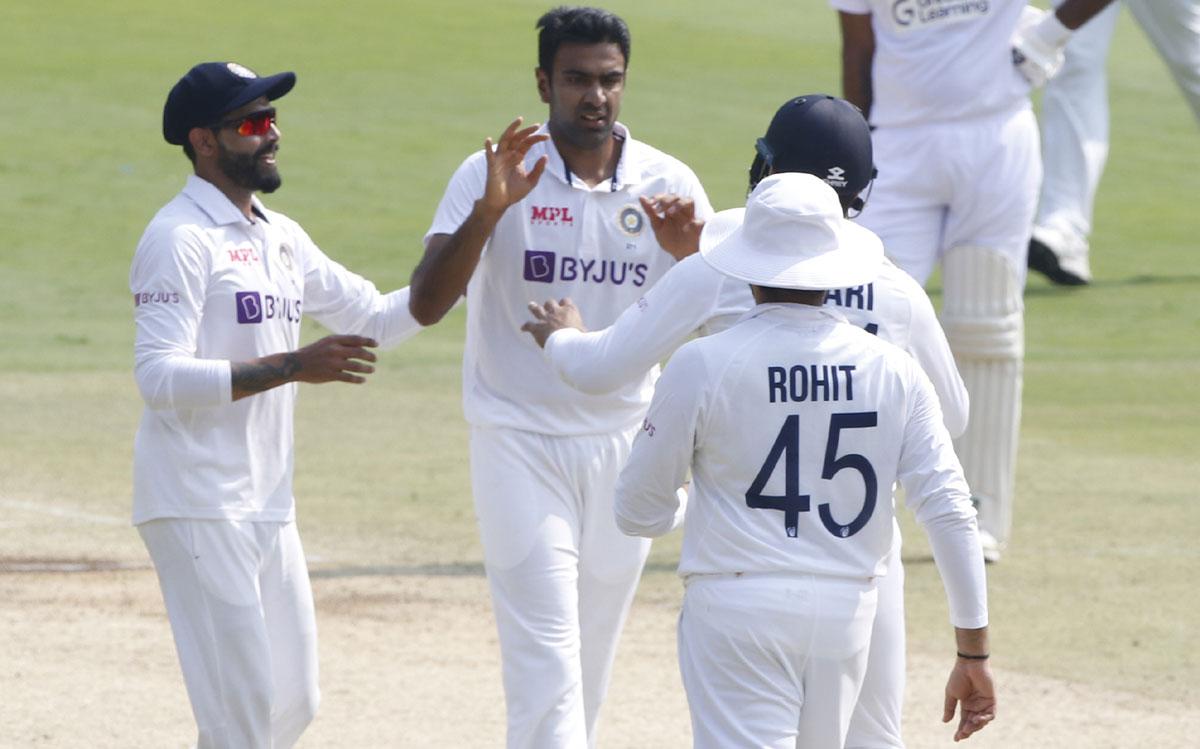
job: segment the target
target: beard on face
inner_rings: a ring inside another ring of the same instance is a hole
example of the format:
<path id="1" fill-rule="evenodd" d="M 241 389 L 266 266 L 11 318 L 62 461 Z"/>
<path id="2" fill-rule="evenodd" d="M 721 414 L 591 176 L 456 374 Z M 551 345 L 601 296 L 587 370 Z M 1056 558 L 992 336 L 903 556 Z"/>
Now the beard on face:
<path id="1" fill-rule="evenodd" d="M 564 112 L 552 106 L 549 125 L 553 133 L 575 148 L 582 150 L 590 150 L 603 147 L 612 137 L 613 129 L 613 119 L 610 115 L 606 125 L 598 130 L 583 126 L 578 121 L 579 111 Z"/>
<path id="2" fill-rule="evenodd" d="M 252 154 L 235 152 L 228 149 L 218 141 L 218 154 L 217 165 L 224 175 L 239 187 L 265 193 L 272 193 L 280 187 L 282 180 L 276 165 L 258 161 L 260 157 L 278 148 L 276 143 L 268 143 Z"/>

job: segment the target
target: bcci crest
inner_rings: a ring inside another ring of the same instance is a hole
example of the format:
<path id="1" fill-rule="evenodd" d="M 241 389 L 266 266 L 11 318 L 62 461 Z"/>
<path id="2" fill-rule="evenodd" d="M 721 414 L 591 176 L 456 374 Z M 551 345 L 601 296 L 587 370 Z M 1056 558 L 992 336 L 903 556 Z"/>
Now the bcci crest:
<path id="1" fill-rule="evenodd" d="M 627 205 L 618 213 L 618 222 L 622 230 L 627 234 L 631 236 L 637 236 L 641 234 L 644 228 L 645 218 L 636 205 Z"/>

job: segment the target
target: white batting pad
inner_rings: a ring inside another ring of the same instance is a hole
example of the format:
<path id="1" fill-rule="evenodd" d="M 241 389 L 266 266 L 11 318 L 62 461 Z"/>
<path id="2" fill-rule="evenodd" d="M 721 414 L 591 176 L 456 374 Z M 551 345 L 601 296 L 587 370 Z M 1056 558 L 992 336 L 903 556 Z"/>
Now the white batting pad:
<path id="1" fill-rule="evenodd" d="M 1024 342 L 1022 290 L 1016 272 L 1003 254 L 987 248 L 966 246 L 949 249 L 943 260 L 944 300 L 942 322 L 970 397 L 970 418 L 966 432 L 954 443 L 969 485 L 978 503 L 980 528 L 993 536 L 1003 548 L 1011 532 L 1016 460 L 1020 418 Z"/>

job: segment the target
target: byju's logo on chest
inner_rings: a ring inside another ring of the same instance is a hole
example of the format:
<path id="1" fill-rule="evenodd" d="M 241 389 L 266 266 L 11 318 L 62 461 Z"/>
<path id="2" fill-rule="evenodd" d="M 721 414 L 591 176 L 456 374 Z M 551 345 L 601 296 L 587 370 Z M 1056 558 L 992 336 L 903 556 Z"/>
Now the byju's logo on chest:
<path id="1" fill-rule="evenodd" d="M 524 262 L 524 280 L 529 281 L 551 283 L 555 279 L 556 253 L 541 251 L 526 251 Z"/>
<path id="2" fill-rule="evenodd" d="M 241 324 L 259 324 L 267 320 L 278 320 L 290 323 L 299 323 L 301 319 L 301 301 L 255 291 L 236 292 L 235 299 L 237 322 Z"/>
<path id="3" fill-rule="evenodd" d="M 526 281 L 546 283 L 552 283 L 556 281 L 584 283 L 623 285 L 627 282 L 636 287 L 641 287 L 646 283 L 648 264 L 628 261 L 578 258 L 564 255 L 560 257 L 555 252 L 527 250 L 524 255 L 523 276 Z"/>

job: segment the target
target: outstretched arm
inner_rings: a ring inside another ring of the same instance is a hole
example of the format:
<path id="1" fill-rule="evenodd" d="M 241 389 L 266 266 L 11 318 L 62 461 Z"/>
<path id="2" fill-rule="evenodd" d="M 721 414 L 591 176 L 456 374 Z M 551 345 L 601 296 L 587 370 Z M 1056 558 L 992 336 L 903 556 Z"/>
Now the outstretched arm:
<path id="1" fill-rule="evenodd" d="M 230 363 L 232 399 L 237 400 L 291 382 L 323 383 L 337 381 L 358 384 L 365 382 L 365 375 L 374 372 L 374 367 L 368 362 L 376 362 L 376 355 L 367 349 L 378 346 L 374 340 L 356 335 L 330 335 L 296 351 L 273 354 L 248 361 Z"/>
<path id="2" fill-rule="evenodd" d="M 549 138 L 547 134 L 537 134 L 538 125 L 521 128 L 522 118 L 517 118 L 506 129 L 494 147 L 491 138 L 485 139 L 486 184 L 483 196 L 476 201 L 470 214 L 454 234 L 437 234 L 428 239 L 424 256 L 412 273 L 409 307 L 414 318 L 422 325 L 430 325 L 440 320 L 454 305 L 463 294 L 480 258 L 484 246 L 507 208 L 524 198 L 539 181 L 548 159 L 544 156 L 528 171 L 523 160 L 532 146 Z"/>

